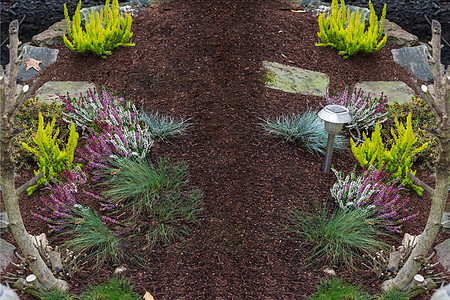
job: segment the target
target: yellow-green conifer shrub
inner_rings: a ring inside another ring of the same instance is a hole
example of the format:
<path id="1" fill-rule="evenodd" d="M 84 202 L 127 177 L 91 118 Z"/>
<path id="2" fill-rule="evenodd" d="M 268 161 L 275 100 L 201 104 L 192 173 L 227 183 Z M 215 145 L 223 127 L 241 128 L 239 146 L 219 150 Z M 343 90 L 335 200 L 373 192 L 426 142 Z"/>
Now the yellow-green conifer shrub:
<path id="1" fill-rule="evenodd" d="M 419 147 L 413 148 L 413 146 L 417 141 L 412 128 L 411 113 L 407 117 L 406 127 L 395 118 L 397 134 L 392 127 L 391 132 L 394 141 L 389 151 L 384 146 L 381 136 L 380 126 L 378 122 L 370 139 L 363 133 L 364 142 L 360 145 L 356 146 L 354 140 L 350 139 L 352 152 L 362 167 L 367 167 L 372 165 L 379 169 L 385 166 L 385 171 L 391 173 L 392 178 L 399 178 L 400 182 L 406 186 L 411 186 L 421 196 L 424 189 L 413 184 L 411 180 L 407 176 L 408 171 L 415 176 L 416 171 L 412 171 L 411 167 L 413 163 L 412 158 L 416 153 L 421 151 L 427 147 L 429 143 L 425 143 Z"/>
<path id="2" fill-rule="evenodd" d="M 365 31 L 365 22 L 361 22 L 361 13 L 358 11 L 350 13 L 350 10 L 346 8 L 344 0 L 341 0 L 341 5 L 339 8 L 338 0 L 333 0 L 331 7 L 331 14 L 327 15 L 321 14 L 318 18 L 319 29 L 318 36 L 322 42 L 314 44 L 317 46 L 330 46 L 338 50 L 340 55 L 342 55 L 346 58 L 360 51 L 367 53 L 380 50 L 385 44 L 387 39 L 387 34 L 379 41 L 383 33 L 383 28 L 386 12 L 386 3 L 384 6 L 381 18 L 379 22 L 370 0 L 369 5 L 370 12 L 369 27 Z"/>
<path id="3" fill-rule="evenodd" d="M 35 175 L 39 174 L 42 171 L 44 175 L 37 183 L 37 184 L 27 189 L 29 195 L 31 195 L 38 187 L 47 183 L 52 178 L 58 178 L 58 172 L 62 172 L 66 169 L 66 165 L 70 170 L 73 166 L 74 154 L 79 136 L 75 129 L 75 125 L 71 121 L 68 141 L 65 149 L 61 150 L 57 143 L 57 138 L 59 134 L 59 128 L 53 133 L 55 125 L 55 118 L 44 127 L 43 115 L 39 112 L 39 123 L 37 133 L 34 139 L 37 146 L 35 149 L 24 143 L 22 144 L 24 148 L 34 154 L 38 159 L 39 170 L 35 171 Z"/>
<path id="4" fill-rule="evenodd" d="M 64 12 L 67 25 L 67 30 L 68 36 L 72 39 L 72 43 L 65 34 L 63 38 L 66 46 L 72 51 L 83 53 L 90 51 L 104 58 L 111 54 L 111 51 L 120 46 L 134 46 L 135 44 L 129 42 L 133 34 L 131 31 L 132 18 L 130 14 L 120 15 L 118 0 L 113 0 L 111 7 L 110 0 L 106 0 L 105 7 L 99 12 L 91 11 L 85 25 L 85 31 L 81 25 L 81 19 L 80 15 L 81 5 L 81 0 L 80 0 L 71 23 L 66 5 L 64 3 Z"/>

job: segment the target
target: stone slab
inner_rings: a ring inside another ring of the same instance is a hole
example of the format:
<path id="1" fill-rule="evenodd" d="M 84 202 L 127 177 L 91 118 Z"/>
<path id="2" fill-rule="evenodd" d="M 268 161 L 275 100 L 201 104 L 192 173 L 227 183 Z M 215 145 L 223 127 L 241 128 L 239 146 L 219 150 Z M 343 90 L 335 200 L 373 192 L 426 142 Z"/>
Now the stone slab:
<path id="1" fill-rule="evenodd" d="M 30 58 L 43 62 L 38 65 L 43 70 L 51 64 L 56 61 L 59 52 L 60 51 L 56 49 L 52 49 L 44 47 L 38 47 L 27 45 L 25 45 L 18 59 L 24 61 Z M 18 67 L 18 76 L 17 80 L 20 82 L 24 82 L 34 77 L 39 71 L 33 68 L 26 70 L 26 66 L 27 66 L 25 62 L 21 62 Z"/>
<path id="2" fill-rule="evenodd" d="M 448 233 L 450 233 L 450 211 L 448 212 L 444 212 L 441 223 L 442 225 L 442 231 Z"/>
<path id="3" fill-rule="evenodd" d="M 62 105 L 62 101 L 59 99 L 58 95 L 65 96 L 68 94 L 72 97 L 78 97 L 82 94 L 85 94 L 87 90 L 96 88 L 95 84 L 89 82 L 81 81 L 49 81 L 43 85 L 36 91 L 34 96 L 39 98 L 39 101 L 44 102 L 50 103 L 55 102 Z"/>
<path id="4" fill-rule="evenodd" d="M 362 89 L 365 94 L 369 94 L 373 97 L 379 97 L 383 93 L 387 97 L 388 103 L 392 103 L 396 102 L 400 104 L 410 102 L 411 98 L 415 96 L 415 91 L 405 83 L 400 81 L 366 81 L 355 84 L 355 90 Z"/>
<path id="5" fill-rule="evenodd" d="M 426 45 L 420 45 L 418 46 L 401 48 L 399 49 L 391 49 L 394 61 L 396 62 L 406 69 L 410 71 L 421 80 L 432 82 L 433 80 L 432 65 L 427 61 L 432 58 L 427 49 Z"/>
<path id="6" fill-rule="evenodd" d="M 318 72 L 281 64 L 280 63 L 263 61 L 263 67 L 267 70 L 265 86 L 270 88 L 292 93 L 298 93 L 306 95 L 324 96 L 326 90 L 327 90 L 330 80 L 329 76 L 323 73 Z"/>
<path id="7" fill-rule="evenodd" d="M 443 266 L 447 271 L 450 271 L 450 239 L 448 239 L 443 242 L 435 246 L 434 248 L 436 251 L 436 257 L 437 259 Z"/>
<path id="8" fill-rule="evenodd" d="M 1 272 L 13 261 L 14 257 L 14 252 L 16 248 L 15 246 L 2 239 L 0 239 L 0 272 Z"/>
<path id="9" fill-rule="evenodd" d="M 8 227 L 9 223 L 9 220 L 6 212 L 0 212 L 0 234 L 4 232 L 5 232 L 9 231 Z"/>

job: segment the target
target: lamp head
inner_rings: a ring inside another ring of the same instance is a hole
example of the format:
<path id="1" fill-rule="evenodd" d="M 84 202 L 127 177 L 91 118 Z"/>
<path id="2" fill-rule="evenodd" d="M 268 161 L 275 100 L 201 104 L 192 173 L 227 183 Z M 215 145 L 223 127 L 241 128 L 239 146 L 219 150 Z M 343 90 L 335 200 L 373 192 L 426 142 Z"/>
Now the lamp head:
<path id="1" fill-rule="evenodd" d="M 352 121 L 352 117 L 349 112 L 349 111 L 346 107 L 339 105 L 327 105 L 318 113 L 318 117 L 325 121 L 325 129 L 327 133 L 334 135 L 338 134 L 342 129 L 344 123 L 348 123 Z"/>

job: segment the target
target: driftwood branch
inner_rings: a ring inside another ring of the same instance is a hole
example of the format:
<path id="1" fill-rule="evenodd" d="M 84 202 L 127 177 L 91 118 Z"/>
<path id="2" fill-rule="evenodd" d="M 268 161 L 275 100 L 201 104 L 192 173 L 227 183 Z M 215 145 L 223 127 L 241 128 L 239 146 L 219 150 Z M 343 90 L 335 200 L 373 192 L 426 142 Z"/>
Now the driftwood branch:
<path id="1" fill-rule="evenodd" d="M 16 192 L 18 196 L 23 192 L 30 187 L 34 185 L 38 182 L 38 180 L 44 176 L 44 174 L 45 173 L 41 172 L 34 177 L 25 183 L 20 187 L 16 190 Z"/>
<path id="2" fill-rule="evenodd" d="M 424 182 L 422 181 L 418 178 L 409 172 L 408 171 L 407 175 L 410 180 L 416 185 L 423 188 L 429 195 L 433 195 L 434 191 L 434 189 L 432 188 Z"/>

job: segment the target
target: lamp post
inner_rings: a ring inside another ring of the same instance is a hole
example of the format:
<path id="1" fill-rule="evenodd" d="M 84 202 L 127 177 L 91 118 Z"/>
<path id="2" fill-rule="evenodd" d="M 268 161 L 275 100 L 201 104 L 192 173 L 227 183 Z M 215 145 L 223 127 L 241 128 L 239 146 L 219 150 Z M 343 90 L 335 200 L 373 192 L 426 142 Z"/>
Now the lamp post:
<path id="1" fill-rule="evenodd" d="M 328 174 L 331 164 L 331 159 L 333 151 L 335 135 L 339 133 L 342 129 L 344 123 L 348 123 L 352 121 L 352 117 L 346 107 L 338 105 L 327 105 L 318 113 L 318 117 L 322 119 L 324 122 L 325 131 L 328 133 L 327 150 L 326 150 L 324 167 L 323 171 Z"/>

